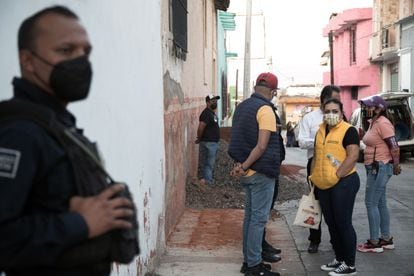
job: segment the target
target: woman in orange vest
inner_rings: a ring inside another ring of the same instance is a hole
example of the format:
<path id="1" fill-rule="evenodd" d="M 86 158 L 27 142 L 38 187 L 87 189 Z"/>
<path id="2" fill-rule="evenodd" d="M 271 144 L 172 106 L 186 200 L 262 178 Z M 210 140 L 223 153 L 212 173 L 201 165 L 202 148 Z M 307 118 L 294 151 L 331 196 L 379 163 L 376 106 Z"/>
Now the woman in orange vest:
<path id="1" fill-rule="evenodd" d="M 321 266 L 322 271 L 330 271 L 329 275 L 333 276 L 342 275 L 356 275 L 355 263 L 356 247 L 356 233 L 352 224 L 352 217 L 355 199 L 360 186 L 360 180 L 355 167 L 359 153 L 359 137 L 356 129 L 344 120 L 343 109 L 342 103 L 336 99 L 332 98 L 323 103 L 323 121 L 316 135 L 315 142 L 315 149 L 310 178 L 313 184 L 317 186 L 319 190 L 319 199 L 323 215 L 328 226 L 331 238 L 331 242 L 335 253 L 335 259 L 331 262 Z"/>

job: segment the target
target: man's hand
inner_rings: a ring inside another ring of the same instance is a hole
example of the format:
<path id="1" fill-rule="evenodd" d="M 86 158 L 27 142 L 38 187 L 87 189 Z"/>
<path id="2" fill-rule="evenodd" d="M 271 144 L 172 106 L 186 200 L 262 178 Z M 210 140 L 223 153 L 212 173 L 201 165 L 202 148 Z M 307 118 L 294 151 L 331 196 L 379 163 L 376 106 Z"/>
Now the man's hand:
<path id="1" fill-rule="evenodd" d="M 126 187 L 120 183 L 109 187 L 96 196 L 86 197 L 75 196 L 70 199 L 70 211 L 79 213 L 85 220 L 89 229 L 89 238 L 93 238 L 115 229 L 127 229 L 132 228 L 132 224 L 124 219 L 133 216 L 133 205 L 131 201 L 125 198 L 120 197 L 112 198 Z"/>
<path id="2" fill-rule="evenodd" d="M 247 174 L 247 170 L 246 172 L 242 167 L 242 164 L 240 163 L 236 163 L 230 173 L 230 175 L 236 177 L 244 176 Z"/>

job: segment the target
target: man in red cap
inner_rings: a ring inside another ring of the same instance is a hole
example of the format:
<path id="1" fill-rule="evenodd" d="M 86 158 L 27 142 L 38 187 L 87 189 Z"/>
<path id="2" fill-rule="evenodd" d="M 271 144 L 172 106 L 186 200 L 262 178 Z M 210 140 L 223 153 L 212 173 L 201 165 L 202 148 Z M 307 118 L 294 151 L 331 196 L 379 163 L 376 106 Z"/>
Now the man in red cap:
<path id="1" fill-rule="evenodd" d="M 250 98 L 239 104 L 234 113 L 231 136 L 228 152 L 235 162 L 235 166 L 230 175 L 241 177 L 241 182 L 246 194 L 245 212 L 243 226 L 243 248 L 244 262 L 241 271 L 250 276 L 262 275 L 273 276 L 281 275 L 276 272 L 271 272 L 271 266 L 263 263 L 264 259 L 262 255 L 262 242 L 264 229 L 268 219 L 275 186 L 275 179 L 279 176 L 280 164 L 280 141 L 277 134 L 276 117 L 273 104 L 270 102 L 279 82 L 274 74 L 267 72 L 259 75 L 256 82 L 255 91 Z"/>

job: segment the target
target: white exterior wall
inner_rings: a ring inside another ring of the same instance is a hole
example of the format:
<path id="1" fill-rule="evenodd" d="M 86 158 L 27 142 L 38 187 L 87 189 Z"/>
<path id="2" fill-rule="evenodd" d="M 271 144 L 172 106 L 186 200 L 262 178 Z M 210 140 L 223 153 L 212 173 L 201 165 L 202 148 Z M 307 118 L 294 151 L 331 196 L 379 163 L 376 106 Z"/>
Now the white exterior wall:
<path id="1" fill-rule="evenodd" d="M 94 71 L 94 77 L 89 98 L 85 101 L 70 105 L 70 110 L 76 115 L 79 127 L 85 128 L 85 134 L 92 140 L 97 140 L 108 170 L 115 179 L 128 183 L 133 193 L 138 210 L 139 236 L 141 251 L 139 258 L 128 266 L 116 266 L 113 275 L 144 275 L 153 264 L 149 256 L 154 256 L 159 241 L 164 239 L 164 139 L 163 116 L 163 91 L 160 26 L 160 0 L 132 0 L 113 1 L 107 0 L 62 1 L 0 0 L 0 50 L 2 54 L 0 66 L 0 99 L 9 98 L 12 94 L 11 80 L 13 76 L 20 76 L 17 53 L 17 29 L 24 18 L 49 5 L 61 4 L 65 5 L 77 13 L 88 32 L 93 48 L 91 59 Z"/>
<path id="2" fill-rule="evenodd" d="M 198 155 L 199 147 L 194 142 L 197 136 L 197 131 L 200 113 L 206 107 L 205 96 L 210 93 L 216 94 L 216 33 L 216 12 L 213 0 L 192 0 L 187 2 L 187 46 L 188 52 L 185 61 L 176 57 L 173 44 L 173 20 L 171 10 L 171 1 L 161 1 L 162 19 L 162 32 L 164 91 L 164 124 L 165 150 L 166 154 L 165 165 L 166 172 L 165 176 L 166 192 L 165 200 L 166 206 L 166 218 L 165 223 L 166 235 L 170 234 L 185 209 L 185 187 L 187 180 L 197 177 Z"/>

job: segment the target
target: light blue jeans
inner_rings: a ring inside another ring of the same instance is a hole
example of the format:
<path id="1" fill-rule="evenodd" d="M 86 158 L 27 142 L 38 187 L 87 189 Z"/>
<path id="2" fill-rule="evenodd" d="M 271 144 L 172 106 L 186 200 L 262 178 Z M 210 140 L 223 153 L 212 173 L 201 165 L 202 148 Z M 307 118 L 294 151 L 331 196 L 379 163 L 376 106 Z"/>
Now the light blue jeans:
<path id="1" fill-rule="evenodd" d="M 379 162 L 379 166 L 377 174 L 372 174 L 372 165 L 366 165 L 367 178 L 366 183 L 365 202 L 367 210 L 370 232 L 370 240 L 378 240 L 380 230 L 383 237 L 390 237 L 390 215 L 387 207 L 386 194 L 386 186 L 390 178 L 393 174 L 393 165 L 389 163 L 385 165 L 383 162 Z"/>
<path id="2" fill-rule="evenodd" d="M 203 178 L 211 185 L 213 184 L 213 171 L 215 163 L 217 151 L 218 149 L 218 142 L 200 142 L 199 146 L 200 152 L 200 165 L 202 177 Z"/>
<path id="3" fill-rule="evenodd" d="M 241 177 L 241 183 L 246 192 L 245 203 L 245 210 L 243 226 L 243 248 L 244 262 L 247 262 L 249 268 L 262 262 L 262 256 L 261 258 L 263 232 L 269 217 L 270 207 L 272 203 L 273 195 L 275 184 L 275 178 L 271 178 L 260 173 L 255 173 L 254 175 L 247 177 Z"/>

